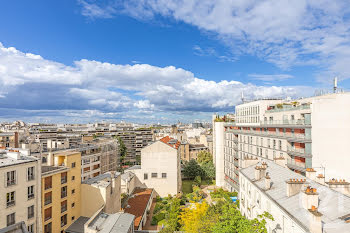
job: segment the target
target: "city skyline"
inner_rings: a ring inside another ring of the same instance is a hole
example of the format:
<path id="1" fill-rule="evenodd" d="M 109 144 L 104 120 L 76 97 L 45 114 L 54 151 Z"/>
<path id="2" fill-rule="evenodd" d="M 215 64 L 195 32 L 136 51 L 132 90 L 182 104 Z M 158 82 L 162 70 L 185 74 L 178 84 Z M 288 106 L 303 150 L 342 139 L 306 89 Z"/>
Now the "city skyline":
<path id="1" fill-rule="evenodd" d="M 220 1 L 213 3 L 205 2 L 199 6 L 198 2 L 156 1 L 80 1 L 49 3 L 42 1 L 35 3 L 22 2 L 22 8 L 17 8 L 19 1 L 5 3 L 0 11 L 0 27 L 3 33 L 0 39 L 0 121 L 23 120 L 29 122 L 78 123 L 91 122 L 103 120 L 116 121 L 124 120 L 140 123 L 158 123 L 189 122 L 194 120 L 209 121 L 213 112 L 224 113 L 233 112 L 235 105 L 240 104 L 241 92 L 247 99 L 266 98 L 304 97 L 313 95 L 316 89 L 331 89 L 333 76 L 338 76 L 340 88 L 348 89 L 350 76 L 347 64 L 350 46 L 348 25 L 350 21 L 349 12 L 342 1 L 303 2 L 293 3 L 264 1 L 257 5 L 255 1 L 244 3 Z"/>

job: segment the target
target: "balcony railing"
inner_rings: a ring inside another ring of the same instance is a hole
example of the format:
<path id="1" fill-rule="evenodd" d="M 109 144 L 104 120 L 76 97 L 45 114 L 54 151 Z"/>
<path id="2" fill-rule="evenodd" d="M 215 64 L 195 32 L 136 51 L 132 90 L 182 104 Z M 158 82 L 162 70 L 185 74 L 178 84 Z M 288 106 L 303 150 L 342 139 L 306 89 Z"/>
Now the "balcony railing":
<path id="1" fill-rule="evenodd" d="M 11 186 L 16 184 L 16 180 L 14 179 L 12 180 L 7 180 L 7 186 Z"/>
<path id="2" fill-rule="evenodd" d="M 304 162 L 300 162 L 290 159 L 287 160 L 287 165 L 290 165 L 305 169 L 306 168 L 306 164 Z"/>
<path id="3" fill-rule="evenodd" d="M 49 198 L 45 198 L 44 204 L 47 205 L 52 203 L 52 198 L 51 197 Z"/>
<path id="4" fill-rule="evenodd" d="M 30 194 L 28 194 L 28 200 L 35 198 L 34 197 L 34 193 Z"/>
<path id="5" fill-rule="evenodd" d="M 67 183 L 67 177 L 62 177 L 61 180 L 61 184 L 63 184 Z"/>
<path id="6" fill-rule="evenodd" d="M 310 109 L 310 105 L 304 104 L 302 105 L 300 105 L 295 107 L 291 105 L 283 105 L 283 107 L 282 108 L 278 108 L 276 107 L 273 109 L 266 110 L 266 113 L 279 112 L 288 111 L 301 110 L 305 110 Z"/>
<path id="7" fill-rule="evenodd" d="M 10 207 L 15 205 L 15 200 L 7 202 L 7 207 Z"/>
<path id="8" fill-rule="evenodd" d="M 61 191 L 61 198 L 63 198 L 67 197 L 67 191 L 63 191 L 62 193 Z"/>
<path id="9" fill-rule="evenodd" d="M 61 206 L 61 213 L 65 212 L 67 209 L 67 205 L 63 205 L 65 206 Z"/>
<path id="10" fill-rule="evenodd" d="M 33 175 L 29 175 L 28 177 L 28 181 L 34 180 L 35 178 L 35 176 Z"/>
<path id="11" fill-rule="evenodd" d="M 45 216 L 45 221 L 47 221 L 51 219 L 52 218 L 51 214 L 50 216 Z"/>
<path id="12" fill-rule="evenodd" d="M 305 153 L 305 148 L 298 148 L 292 147 L 288 147 L 288 150 L 286 151 L 291 152 L 295 152 L 303 154 Z"/>
<path id="13" fill-rule="evenodd" d="M 261 121 L 261 124 L 264 125 L 310 125 L 310 123 L 305 121 L 305 119 L 299 119 L 297 120 L 273 120 Z"/>

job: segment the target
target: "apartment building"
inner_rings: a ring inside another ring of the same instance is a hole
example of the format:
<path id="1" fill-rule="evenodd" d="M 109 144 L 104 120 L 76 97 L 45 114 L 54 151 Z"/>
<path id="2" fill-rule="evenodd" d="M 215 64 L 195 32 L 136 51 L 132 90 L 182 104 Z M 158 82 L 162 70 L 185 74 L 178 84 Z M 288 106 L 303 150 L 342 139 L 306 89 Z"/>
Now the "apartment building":
<path id="1" fill-rule="evenodd" d="M 4 133 L 0 133 L 0 148 L 4 148 L 2 147 L 9 148 L 18 148 L 19 146 L 19 139 L 18 132 L 6 132 Z"/>
<path id="2" fill-rule="evenodd" d="M 343 180 L 330 180 L 329 185 L 325 185 L 325 179 L 322 174 L 317 176 L 317 172 L 313 169 L 306 169 L 307 177 L 298 174 L 285 167 L 279 165 L 270 160 L 264 159 L 264 161 L 254 165 L 250 166 L 239 171 L 240 186 L 239 193 L 241 213 L 249 219 L 253 219 L 266 212 L 270 213 L 273 217 L 275 221 L 267 220 L 266 227 L 269 233 L 275 232 L 314 233 L 323 233 L 350 232 L 350 197 L 343 194 L 344 193 L 333 191 L 339 188 L 345 190 L 349 193 L 350 183 Z"/>
<path id="3" fill-rule="evenodd" d="M 176 140 L 169 137 L 166 137 L 142 149 L 141 154 L 141 166 L 137 169 L 132 169 L 131 171 L 136 174 L 139 180 L 149 188 L 153 188 L 158 195 L 162 197 L 165 197 L 169 195 L 174 195 L 178 194 L 181 190 L 182 183 L 181 176 L 181 170 L 180 163 L 181 161 L 179 148 L 180 142 Z"/>
<path id="4" fill-rule="evenodd" d="M 251 165 L 257 158 L 264 158 L 287 167 L 293 171 L 304 175 L 307 168 L 313 168 L 324 175 L 327 179 L 340 177 L 350 179 L 350 175 L 345 165 L 350 161 L 347 150 L 346 144 L 350 139 L 350 109 L 344 107 L 350 104 L 350 93 L 336 93 L 295 100 L 258 100 L 236 106 L 236 122 L 214 122 L 215 151 L 215 160 L 217 164 L 217 184 L 232 190 L 239 190 L 239 169 Z M 225 146 L 220 148 L 220 144 Z M 344 163 L 339 163 L 340 159 Z"/>
<path id="5" fill-rule="evenodd" d="M 26 226 L 28 232 L 41 232 L 41 214 L 40 210 L 41 206 L 41 192 L 40 194 L 41 187 L 40 176 L 41 172 L 40 161 L 36 158 L 29 156 L 29 151 L 18 149 L 12 149 L 4 150 L 0 150 L 0 179 L 5 183 L 0 186 L 0 208 L 1 212 L 0 223 L 0 229 L 22 222 L 21 226 Z"/>
<path id="6" fill-rule="evenodd" d="M 41 205 L 42 207 L 41 211 L 42 217 L 42 232 L 47 233 L 55 232 L 59 233 L 64 232 L 67 227 L 77 219 L 80 217 L 81 205 L 81 160 L 81 153 L 74 151 L 66 151 L 64 152 L 50 153 L 47 158 L 48 164 L 42 167 L 42 180 L 41 197 L 42 201 Z"/>
<path id="7" fill-rule="evenodd" d="M 82 182 L 81 189 L 81 215 L 84 217 L 92 217 L 102 206 L 104 213 L 112 214 L 121 211 L 121 173 L 117 172 L 108 172 Z"/>

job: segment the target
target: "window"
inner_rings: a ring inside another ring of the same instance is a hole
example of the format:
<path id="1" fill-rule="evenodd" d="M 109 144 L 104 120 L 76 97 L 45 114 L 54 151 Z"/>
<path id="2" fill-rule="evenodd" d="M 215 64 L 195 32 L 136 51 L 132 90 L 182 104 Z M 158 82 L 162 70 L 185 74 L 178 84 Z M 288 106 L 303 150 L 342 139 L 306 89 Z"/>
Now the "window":
<path id="1" fill-rule="evenodd" d="M 67 186 L 65 186 L 61 188 L 61 198 L 65 198 L 67 195 Z"/>
<path id="2" fill-rule="evenodd" d="M 47 224 L 44 226 L 44 233 L 51 233 L 52 231 L 52 223 L 51 222 Z"/>
<path id="3" fill-rule="evenodd" d="M 29 207 L 28 208 L 28 219 L 30 219 L 34 217 L 34 205 L 33 205 Z"/>
<path id="4" fill-rule="evenodd" d="M 33 186 L 29 186 L 27 189 L 27 194 L 28 200 L 34 198 L 34 186 L 32 185 Z"/>
<path id="5" fill-rule="evenodd" d="M 67 223 L 67 214 L 66 214 L 62 216 L 61 217 L 61 227 L 65 226 Z"/>
<path id="6" fill-rule="evenodd" d="M 67 172 L 63 172 L 65 173 L 61 173 L 61 184 L 63 184 L 67 183 Z"/>
<path id="7" fill-rule="evenodd" d="M 75 216 L 72 216 L 71 219 L 73 222 L 75 218 Z"/>
<path id="8" fill-rule="evenodd" d="M 75 179 L 75 176 L 72 176 L 72 181 L 76 180 Z"/>
<path id="9" fill-rule="evenodd" d="M 44 204 L 47 205 L 51 203 L 52 203 L 52 192 L 47 192 L 49 193 L 45 193 L 44 196 Z"/>
<path id="10" fill-rule="evenodd" d="M 30 167 L 28 168 L 27 169 L 27 180 L 30 181 L 35 179 L 34 171 L 35 167 Z"/>
<path id="11" fill-rule="evenodd" d="M 6 198 L 7 207 L 10 207 L 15 205 L 15 191 L 7 193 Z"/>
<path id="12" fill-rule="evenodd" d="M 52 207 L 50 207 L 44 210 L 44 220 L 46 221 L 52 218 Z"/>
<path id="13" fill-rule="evenodd" d="M 15 213 L 14 213 L 7 215 L 7 226 L 9 226 L 15 224 Z"/>
<path id="14" fill-rule="evenodd" d="M 61 213 L 65 212 L 67 209 L 67 200 L 66 200 L 62 202 L 61 203 Z"/>
<path id="15" fill-rule="evenodd" d="M 73 208 L 75 207 L 75 203 L 73 202 L 71 205 L 72 209 Z"/>
<path id="16" fill-rule="evenodd" d="M 76 167 L 76 163 L 74 161 L 71 165 L 72 168 L 75 168 Z"/>
<path id="17" fill-rule="evenodd" d="M 73 195 L 75 193 L 75 189 L 72 189 L 71 193 L 72 192 Z"/>
<path id="18" fill-rule="evenodd" d="M 157 173 L 152 173 L 151 176 L 153 178 L 157 178 Z"/>
<path id="19" fill-rule="evenodd" d="M 30 233 L 34 233 L 34 224 L 30 224 L 32 225 L 28 225 L 27 228 L 28 232 Z"/>
<path id="20" fill-rule="evenodd" d="M 45 189 L 46 190 L 52 188 L 52 177 L 50 176 L 51 177 L 46 177 L 44 181 L 45 185 L 44 183 Z"/>
<path id="21" fill-rule="evenodd" d="M 167 178 L 167 173 L 162 173 L 162 178 Z"/>
<path id="22" fill-rule="evenodd" d="M 147 180 L 148 178 L 148 173 L 144 173 L 144 180 Z"/>
<path id="23" fill-rule="evenodd" d="M 7 186 L 11 186 L 16 184 L 16 171 L 9 171 L 11 172 L 7 172 Z"/>

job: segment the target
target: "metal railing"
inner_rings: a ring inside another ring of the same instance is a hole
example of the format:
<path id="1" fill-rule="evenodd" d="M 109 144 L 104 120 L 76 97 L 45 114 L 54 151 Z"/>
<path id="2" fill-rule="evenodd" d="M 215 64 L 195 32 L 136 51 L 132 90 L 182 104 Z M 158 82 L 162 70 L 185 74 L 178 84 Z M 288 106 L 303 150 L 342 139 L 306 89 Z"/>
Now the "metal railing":
<path id="1" fill-rule="evenodd" d="M 264 125 L 310 125 L 311 123 L 305 121 L 305 119 L 299 119 L 297 120 L 273 120 L 261 121 L 261 124 Z"/>
<path id="2" fill-rule="evenodd" d="M 305 153 L 305 148 L 298 148 L 292 147 L 288 147 L 287 152 L 295 152 L 303 154 Z"/>
<path id="3" fill-rule="evenodd" d="M 302 168 L 306 169 L 304 168 L 306 168 L 306 164 L 302 162 L 298 162 L 294 160 L 290 159 L 287 160 L 287 166 L 288 164 L 291 165 L 296 166 Z"/>
<path id="4" fill-rule="evenodd" d="M 62 207 L 61 205 L 61 213 L 65 212 L 67 209 L 67 205 L 63 205 Z"/>
<path id="5" fill-rule="evenodd" d="M 7 186 L 11 186 L 16 184 L 16 180 L 14 179 L 12 180 L 7 180 Z"/>
<path id="6" fill-rule="evenodd" d="M 48 197 L 50 198 L 45 198 L 44 204 L 47 205 L 52 203 L 52 197 Z"/>
<path id="7" fill-rule="evenodd" d="M 62 177 L 61 180 L 61 184 L 63 184 L 67 183 L 67 177 Z"/>
<path id="8" fill-rule="evenodd" d="M 34 193 L 30 194 L 28 194 L 28 200 L 35 198 L 34 197 Z"/>
<path id="9" fill-rule="evenodd" d="M 303 105 L 296 106 L 288 105 L 283 105 L 283 107 L 281 108 L 275 107 L 274 109 L 266 110 L 266 113 L 279 112 L 289 111 L 300 110 L 305 110 L 310 109 L 310 105 L 307 105 L 303 104 Z"/>
<path id="10" fill-rule="evenodd" d="M 15 205 L 15 200 L 7 202 L 7 207 L 10 207 Z"/>

